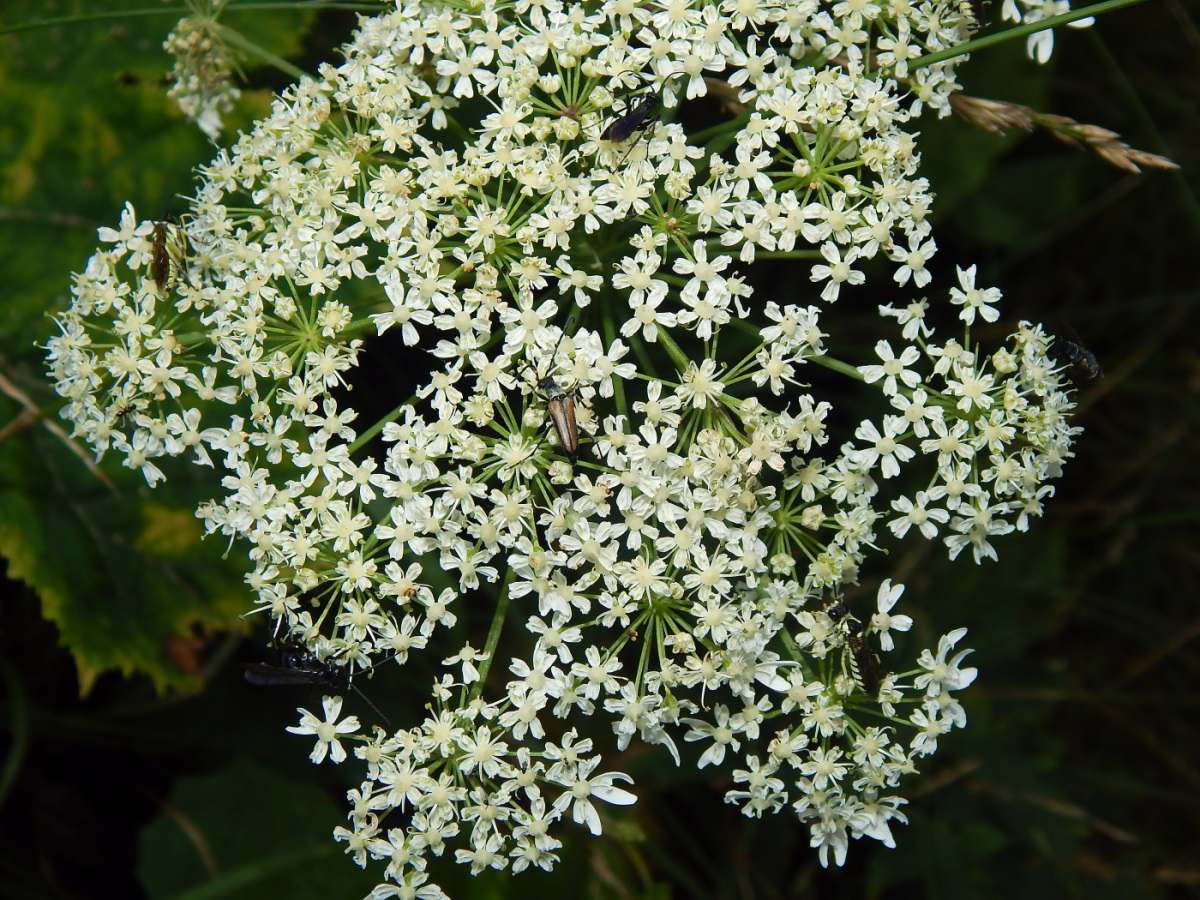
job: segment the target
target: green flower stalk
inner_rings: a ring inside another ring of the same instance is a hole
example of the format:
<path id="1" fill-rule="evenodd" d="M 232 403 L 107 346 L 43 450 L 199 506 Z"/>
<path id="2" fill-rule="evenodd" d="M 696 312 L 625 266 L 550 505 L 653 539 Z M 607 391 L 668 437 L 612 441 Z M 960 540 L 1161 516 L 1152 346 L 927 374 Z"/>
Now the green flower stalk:
<path id="1" fill-rule="evenodd" d="M 676 761 L 730 772 L 728 799 L 752 817 L 789 809 L 808 825 L 822 864 L 843 863 L 852 837 L 892 843 L 891 823 L 905 821 L 900 783 L 966 716 L 954 694 L 974 681 L 958 628 L 906 661 L 894 641 L 913 621 L 897 609 L 904 587 L 884 580 L 870 609 L 852 591 L 887 528 L 898 541 L 941 540 L 950 554 L 996 559 L 995 538 L 1031 524 L 1072 450 L 1070 386 L 1040 327 L 1022 322 L 1004 346 L 987 351 L 972 343 L 971 325 L 999 320 L 1000 292 L 961 267 L 955 285 L 878 312 L 895 335 L 849 361 L 830 358 L 824 340 L 839 331 L 839 303 L 865 303 L 867 274 L 889 264 L 900 287 L 931 288 L 936 247 L 911 119 L 925 107 L 948 114 L 955 60 L 911 70 L 904 60 L 966 41 L 973 19 L 960 3 L 542 3 L 402 4 L 363 23 L 343 63 L 288 90 L 266 119 L 208 165 L 175 240 L 175 277 L 154 281 L 154 226 L 128 211 L 74 284 L 74 302 L 47 349 L 74 433 L 158 483 L 164 456 L 183 456 L 214 470 L 214 496 L 197 511 L 208 529 L 244 549 L 255 605 L 277 634 L 346 672 L 402 667 L 423 652 L 442 662 L 421 718 L 365 733 L 333 697 L 291 731 L 317 737 L 313 760 L 358 758 L 366 768 L 343 839 L 356 862 L 385 861 L 384 881 L 371 896 L 442 896 L 425 867 L 448 849 L 470 869 L 553 867 L 564 819 L 601 833 L 603 804 L 632 804 L 631 778 L 603 763 L 636 740 L 662 746 Z M 415 388 L 383 421 L 361 424 L 349 391 L 382 333 L 410 348 Z M 801 383 L 810 362 L 842 374 L 854 394 L 877 392 L 890 410 L 831 444 L 834 401 Z M 717 78 L 742 108 L 692 138 L 676 114 L 681 102 L 703 97 Z M 490 630 L 462 639 L 461 606 L 486 594 L 495 605 Z M 753 278 L 769 259 L 801 275 L 770 288 Z M 582 736 L 597 717 L 612 737 Z M 957 312 L 955 335 L 938 331 Z"/>

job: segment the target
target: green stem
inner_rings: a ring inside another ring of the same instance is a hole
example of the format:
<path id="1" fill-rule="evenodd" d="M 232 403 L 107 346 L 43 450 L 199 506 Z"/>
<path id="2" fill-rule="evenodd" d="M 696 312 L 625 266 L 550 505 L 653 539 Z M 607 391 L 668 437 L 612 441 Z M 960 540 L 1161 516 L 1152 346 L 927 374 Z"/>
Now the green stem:
<path id="1" fill-rule="evenodd" d="M 297 2 L 267 2 L 236 4 L 230 4 L 225 7 L 226 12 L 250 10 L 294 9 L 303 11 L 309 9 L 341 9 L 371 12 L 378 12 L 383 9 L 390 8 L 391 4 L 380 2 L 323 2 L 323 0 L 297 0 Z"/>
<path id="2" fill-rule="evenodd" d="M 185 8 L 177 7 L 121 11 L 111 11 L 95 13 L 88 13 L 35 20 L 14 25 L 0 27 L 0 35 L 39 28 L 101 20 L 139 17 L 161 15 L 177 15 L 188 12 Z"/>
<path id="3" fill-rule="evenodd" d="M 680 346 L 671 337 L 665 328 L 658 324 L 658 340 L 676 365 L 677 369 L 680 373 L 686 372 L 691 362 Z"/>
<path id="4" fill-rule="evenodd" d="M 372 329 L 376 327 L 374 320 L 370 318 L 366 318 L 353 321 L 342 329 L 341 334 L 352 334 Z"/>
<path id="5" fill-rule="evenodd" d="M 356 438 L 348 447 L 348 452 L 353 453 L 360 449 L 363 445 L 382 431 L 386 424 L 396 421 L 402 414 L 405 409 L 416 404 L 417 400 L 416 396 L 412 395 L 405 401 L 399 405 L 390 413 L 380 419 L 368 429 L 360 434 Z"/>
<path id="6" fill-rule="evenodd" d="M 993 45 L 1020 38 L 1083 18 L 1097 15 L 1139 3 L 1145 0 L 1106 0 L 1100 3 L 1059 15 L 1024 24 L 999 32 L 981 37 L 956 46 L 921 56 L 909 62 L 909 70 L 939 63 L 969 53 L 984 49 Z"/>
<path id="7" fill-rule="evenodd" d="M 759 250 L 755 249 L 755 258 L 772 259 L 814 259 L 821 258 L 821 254 L 819 250 L 768 251 Z"/>
<path id="8" fill-rule="evenodd" d="M 856 367 L 826 355 L 818 355 L 820 356 L 806 357 L 809 361 L 853 378 L 861 382 L 866 380 Z"/>
<path id="9" fill-rule="evenodd" d="M 249 56 L 257 58 L 264 62 L 297 79 L 304 78 L 309 74 L 281 57 L 269 51 L 244 37 L 240 32 L 218 23 L 213 22 L 213 26 L 226 43 L 240 50 Z"/>
<path id="10" fill-rule="evenodd" d="M 87 22 L 162 15 L 186 17 L 191 10 L 183 6 L 164 7 L 133 10 L 86 13 L 35 20 L 14 25 L 0 27 L 0 35 L 46 27 L 77 24 Z M 263 3 L 251 3 L 225 7 L 226 11 L 247 10 L 292 9 L 300 10 L 313 9 L 343 9 L 369 11 L 378 11 L 383 4 L 359 3 L 311 2 L 300 0 L 297 2 Z"/>
<path id="11" fill-rule="evenodd" d="M 490 667 L 495 657 L 510 600 L 510 586 L 515 576 L 515 569 L 509 566 L 496 603 L 496 607 L 483 651 L 486 655 L 485 659 L 481 660 L 478 669 L 480 678 L 472 687 L 470 699 L 474 700 L 479 697 L 486 682 Z"/>

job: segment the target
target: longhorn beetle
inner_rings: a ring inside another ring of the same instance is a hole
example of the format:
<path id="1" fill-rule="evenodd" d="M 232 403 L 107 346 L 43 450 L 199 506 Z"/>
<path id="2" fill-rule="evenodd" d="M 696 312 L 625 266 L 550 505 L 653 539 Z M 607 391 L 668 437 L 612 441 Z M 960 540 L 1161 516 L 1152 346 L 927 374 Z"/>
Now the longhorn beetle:
<path id="1" fill-rule="evenodd" d="M 247 663 L 243 665 L 246 681 L 258 686 L 327 686 L 338 692 L 350 686 L 386 723 L 387 718 L 371 700 L 354 684 L 346 668 L 335 664 L 332 657 L 321 659 L 310 649 L 297 643 L 286 643 L 279 646 L 280 666 L 263 663 Z M 372 671 L 377 664 L 363 671 Z"/>
<path id="2" fill-rule="evenodd" d="M 863 636 L 864 627 L 861 622 L 850 614 L 844 602 L 839 602 L 825 611 L 834 624 L 847 650 L 843 658 L 847 661 L 855 682 L 871 699 L 878 699 L 882 680 L 879 663 Z"/>
<path id="3" fill-rule="evenodd" d="M 576 464 L 579 454 L 579 438 L 576 408 L 579 397 L 577 388 L 563 389 L 549 372 L 540 377 L 534 369 L 535 390 L 546 403 L 548 413 L 562 449 L 572 466 Z M 549 364 L 552 369 L 556 355 L 566 333 L 564 329 L 550 356 Z M 527 361 L 522 361 L 522 365 L 532 368 Z"/>

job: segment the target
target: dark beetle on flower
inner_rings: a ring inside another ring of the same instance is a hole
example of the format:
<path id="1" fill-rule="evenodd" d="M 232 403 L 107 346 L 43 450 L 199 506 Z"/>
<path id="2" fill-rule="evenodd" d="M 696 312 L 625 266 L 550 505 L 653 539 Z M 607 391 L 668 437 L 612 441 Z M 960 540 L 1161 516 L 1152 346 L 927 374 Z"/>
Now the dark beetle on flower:
<path id="1" fill-rule="evenodd" d="M 855 683 L 872 699 L 878 699 L 882 678 L 878 660 L 863 636 L 864 627 L 860 621 L 850 614 L 844 602 L 840 602 L 825 611 L 833 622 L 847 651 L 845 658 Z"/>
<path id="2" fill-rule="evenodd" d="M 166 289 L 170 280 L 172 264 L 176 269 L 176 278 L 183 272 L 183 264 L 182 253 L 176 248 L 172 249 L 172 231 L 180 228 L 179 219 L 168 212 L 162 219 L 155 223 L 151 265 L 151 271 L 154 282 L 160 292 Z"/>

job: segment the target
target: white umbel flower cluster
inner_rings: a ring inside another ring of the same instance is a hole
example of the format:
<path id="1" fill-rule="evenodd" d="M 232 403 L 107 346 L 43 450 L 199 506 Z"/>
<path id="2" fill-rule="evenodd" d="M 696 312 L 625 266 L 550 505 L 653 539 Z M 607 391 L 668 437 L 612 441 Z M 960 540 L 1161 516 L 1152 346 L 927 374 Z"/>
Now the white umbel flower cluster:
<path id="1" fill-rule="evenodd" d="M 185 224 L 139 222 L 131 208 L 81 275 L 48 357 L 75 434 L 158 482 L 162 457 L 183 455 L 218 471 L 224 492 L 199 509 L 209 531 L 241 540 L 260 610 L 286 639 L 348 670 L 441 663 L 424 719 L 362 735 L 333 700 L 293 730 L 318 737 L 314 760 L 345 758 L 344 741 L 368 767 L 343 838 L 357 862 L 386 861 L 378 896 L 440 896 L 425 867 L 448 847 L 471 869 L 553 867 L 561 818 L 601 832 L 597 801 L 632 803 L 626 774 L 601 769 L 605 755 L 639 740 L 733 774 L 728 800 L 753 817 L 789 808 L 809 825 L 822 862 L 844 862 L 849 839 L 869 836 L 892 846 L 890 821 L 903 821 L 898 783 L 965 715 L 953 693 L 973 681 L 957 629 L 903 662 L 895 638 L 913 623 L 894 609 L 903 588 L 884 580 L 872 609 L 851 615 L 859 573 L 886 525 L 900 540 L 943 540 L 951 553 L 995 558 L 994 537 L 1029 525 L 1071 451 L 1068 388 L 1041 329 L 1023 322 L 1006 347 L 986 355 L 968 339 L 974 319 L 997 320 L 999 294 L 965 268 L 943 299 L 878 310 L 896 335 L 850 363 L 829 358 L 825 339 L 838 331 L 838 303 L 861 302 L 867 267 L 891 264 L 895 282 L 921 290 L 933 282 L 929 195 L 908 121 L 924 105 L 943 111 L 954 85 L 952 64 L 910 68 L 916 55 L 964 41 L 970 19 L 957 3 L 546 2 L 452 6 L 411 2 L 363 24 L 342 65 L 294 87 L 257 128 L 208 166 Z M 384 421 L 361 427 L 344 387 L 379 391 L 356 376 L 377 335 L 399 336 L 415 388 Z M 814 396 L 799 379 L 810 362 L 841 374 L 856 395 L 878 390 L 892 410 L 830 446 L 834 395 Z M 690 134 L 675 113 L 710 88 L 737 99 L 711 127 Z M 495 611 L 491 629 L 470 634 L 460 619 L 466 599 Z M 766 289 L 752 278 L 766 264 L 802 275 Z M 933 321 L 957 310 L 968 336 L 940 337 Z"/>
<path id="2" fill-rule="evenodd" d="M 195 9 L 196 15 L 180 20 L 164 42 L 163 49 L 176 59 L 170 76 L 171 86 L 167 94 L 177 102 L 182 112 L 214 142 L 221 133 L 224 117 L 231 113 L 242 91 L 234 85 L 234 74 L 238 67 L 235 54 L 225 41 L 223 28 L 215 22 L 216 10 L 205 8 L 203 3 Z"/>

